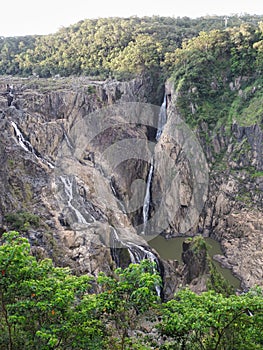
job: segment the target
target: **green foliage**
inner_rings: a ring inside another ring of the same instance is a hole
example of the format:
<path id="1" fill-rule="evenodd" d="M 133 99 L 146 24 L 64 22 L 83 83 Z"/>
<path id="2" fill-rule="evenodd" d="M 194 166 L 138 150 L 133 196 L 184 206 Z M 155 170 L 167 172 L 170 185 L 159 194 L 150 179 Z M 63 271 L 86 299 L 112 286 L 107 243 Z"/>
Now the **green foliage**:
<path id="1" fill-rule="evenodd" d="M 98 296 L 98 305 L 103 313 L 105 321 L 109 320 L 113 321 L 120 338 L 120 349 L 131 349 L 128 342 L 128 331 L 136 328 L 141 317 L 147 313 L 149 315 L 151 310 L 155 307 L 160 299 L 156 293 L 156 288 L 160 287 L 161 283 L 161 278 L 153 271 L 153 263 L 147 260 L 143 260 L 139 265 L 135 264 L 132 264 L 127 268 L 123 270 L 119 268 L 115 272 L 114 277 L 109 277 L 102 273 L 98 278 L 98 282 L 101 287 L 101 292 Z"/>
<path id="2" fill-rule="evenodd" d="M 0 247 L 0 328 L 1 332 L 0 345 L 0 350 L 29 350 L 38 349 L 43 350 L 60 349 L 90 349 L 94 350 L 107 349 L 147 349 L 147 346 L 128 339 L 127 332 L 138 324 L 140 318 L 156 305 L 159 300 L 155 289 L 160 283 L 160 278 L 155 272 L 153 264 L 147 260 L 138 265 L 131 264 L 126 270 L 117 269 L 113 277 L 108 277 L 102 273 L 97 280 L 101 290 L 97 295 L 89 293 L 91 279 L 87 276 L 73 276 L 67 268 L 55 268 L 49 258 L 38 262 L 30 253 L 30 246 L 27 239 L 20 237 L 17 232 L 10 232 L 3 235 Z"/>
<path id="3" fill-rule="evenodd" d="M 26 231 L 31 227 L 35 227 L 35 228 L 39 227 L 39 223 L 40 223 L 39 217 L 31 213 L 24 211 L 20 211 L 15 213 L 10 213 L 5 216 L 5 219 L 8 224 L 10 224 L 10 228 L 14 230 L 25 231 Z"/>
<path id="4" fill-rule="evenodd" d="M 198 253 L 201 250 L 206 250 L 207 252 L 207 245 L 204 239 L 201 235 L 198 235 L 194 237 L 191 240 L 191 248 L 194 252 Z"/>
<path id="5" fill-rule="evenodd" d="M 89 94 L 94 94 L 96 91 L 96 87 L 91 85 L 90 84 L 87 88 L 88 95 Z"/>
<path id="6" fill-rule="evenodd" d="M 0 312 L 0 326 L 2 335 L 0 339 L 0 349 L 18 350 L 27 349 L 40 349 L 44 350 L 51 349 L 77 349 L 86 348 L 101 349 L 102 343 L 102 329 L 99 319 L 94 319 L 95 307 L 94 297 L 88 295 L 83 299 L 89 288 L 90 277 L 84 276 L 78 277 L 70 275 L 69 269 L 55 268 L 49 259 L 38 262 L 30 253 L 30 247 L 28 241 L 20 236 L 15 232 L 4 234 L 2 244 L 0 248 L 0 297 L 1 301 Z"/>
<path id="7" fill-rule="evenodd" d="M 251 292 L 243 295 L 226 297 L 220 294 L 213 292 L 206 292 L 198 295 L 188 290 L 184 290 L 179 292 L 175 295 L 175 299 L 168 302 L 163 306 L 163 319 L 159 326 L 162 333 L 174 339 L 175 344 L 173 349 L 195 350 L 200 349 L 206 350 L 261 349 L 263 345 L 262 327 L 263 323 L 262 291 Z M 166 349 L 169 349 L 169 340 L 167 345 Z"/>
<path id="8" fill-rule="evenodd" d="M 206 283 L 208 290 L 212 290 L 218 293 L 220 293 L 226 296 L 233 294 L 234 290 L 232 286 L 226 280 L 216 268 L 216 267 L 208 253 L 208 245 L 202 235 L 200 235 L 193 237 L 189 237 L 184 243 L 190 243 L 188 248 L 188 252 L 190 251 L 193 255 L 188 255 L 186 259 L 191 259 L 191 261 L 195 261 L 196 258 L 199 264 L 202 261 L 205 266 L 208 265 L 208 271 L 206 271 L 207 275 L 207 281 Z"/>
<path id="9" fill-rule="evenodd" d="M 43 77 L 49 77 L 58 74 L 62 76 L 77 75 L 99 76 L 103 78 L 110 76 L 126 79 L 135 74 L 156 71 L 157 67 L 160 74 L 167 78 L 174 69 L 174 53 L 176 49 L 181 47 L 184 40 L 195 37 L 198 33 L 213 30 L 221 30 L 225 28 L 225 22 L 224 17 L 217 16 L 203 17 L 196 19 L 191 19 L 187 17 L 179 18 L 154 16 L 150 17 L 111 18 L 89 19 L 77 23 L 67 28 L 61 28 L 56 34 L 41 36 L 32 36 L 8 38 L 0 38 L 0 74 L 7 74 L 27 76 L 33 74 Z M 262 16 L 250 16 L 246 15 L 241 17 L 232 15 L 228 20 L 228 27 L 240 26 L 242 23 L 254 25 L 261 20 Z M 233 66 L 240 70 L 240 57 L 251 55 L 245 46 L 243 50 L 233 51 Z M 244 25 L 244 37 L 248 31 Z M 257 45 L 258 50 L 262 46 L 259 41 Z"/>
<path id="10" fill-rule="evenodd" d="M 263 58 L 261 44 L 263 36 L 259 26 L 243 24 L 239 27 L 229 28 L 222 30 L 213 30 L 209 32 L 202 32 L 196 37 L 184 42 L 182 47 L 165 57 L 171 62 L 171 55 L 175 59 L 172 67 L 174 71 L 173 76 L 178 97 L 177 102 L 180 112 L 187 122 L 194 128 L 204 122 L 208 124 L 209 130 L 214 130 L 223 125 L 227 128 L 234 120 L 243 125 L 252 125 L 256 123 L 260 124 L 262 117 L 262 74 Z"/>
<path id="11" fill-rule="evenodd" d="M 212 290 L 225 296 L 228 296 L 233 294 L 234 293 L 234 289 L 222 275 L 217 270 L 215 265 L 209 256 L 209 277 L 206 284 L 208 289 L 208 290 Z"/>
<path id="12" fill-rule="evenodd" d="M 239 95 L 235 97 L 231 105 L 229 112 L 229 121 L 235 120 L 239 125 L 246 126 L 250 126 L 257 123 L 261 123 L 263 112 L 262 102 L 263 94 L 263 90 L 262 86 L 263 80 L 261 76 L 253 80 L 248 86 L 244 86 L 244 89 L 240 91 Z M 263 58 L 262 63 L 263 65 Z"/>
<path id="13" fill-rule="evenodd" d="M 263 343 L 262 327 L 263 323 L 263 293 L 259 287 L 255 287 L 245 294 L 225 296 L 214 291 L 205 292 L 198 295 L 187 289 L 178 292 L 172 300 L 161 304 L 155 288 L 161 284 L 160 276 L 156 275 L 153 263 L 147 260 L 142 261 L 141 264 L 132 264 L 126 269 L 117 268 L 111 277 L 101 273 L 97 280 L 97 294 L 90 293 L 90 282 L 96 283 L 87 276 L 73 276 L 68 269 L 54 267 L 50 259 L 46 259 L 38 262 L 30 253 L 30 246 L 27 239 L 20 237 L 17 232 L 10 232 L 3 235 L 0 247 L 0 350 L 32 350 L 36 349 L 45 350 L 79 350 L 83 349 L 102 350 L 127 349 L 148 350 L 152 348 L 190 350 L 245 350 L 262 349 Z M 164 337 L 160 346 L 144 333 L 138 338 L 131 336 L 131 332 L 139 329 L 140 325 L 152 322 Z"/>
<path id="14" fill-rule="evenodd" d="M 252 175 L 253 178 L 262 177 L 263 177 L 263 171 L 255 171 Z"/>

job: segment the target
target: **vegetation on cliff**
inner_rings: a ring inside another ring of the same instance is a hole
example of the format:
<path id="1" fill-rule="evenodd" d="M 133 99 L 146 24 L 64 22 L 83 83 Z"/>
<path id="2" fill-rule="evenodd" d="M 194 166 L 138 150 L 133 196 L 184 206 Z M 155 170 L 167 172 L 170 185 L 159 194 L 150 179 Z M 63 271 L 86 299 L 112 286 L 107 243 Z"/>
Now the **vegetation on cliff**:
<path id="1" fill-rule="evenodd" d="M 3 235 L 0 251 L 0 349 L 43 349 L 163 349 L 208 349 L 262 349 L 263 299 L 262 290 L 255 288 L 242 295 L 227 295 L 229 291 L 214 271 L 207 286 L 213 290 L 197 295 L 187 289 L 179 291 L 169 302 L 162 302 L 155 292 L 160 284 L 160 278 L 149 261 L 144 261 L 139 265 L 131 265 L 125 269 L 117 269 L 109 276 L 101 275 L 97 278 L 71 275 L 70 270 L 54 267 L 50 260 L 38 260 L 30 254 L 30 244 L 14 232 Z M 257 123 L 261 128 L 263 88 L 262 72 L 263 62 L 263 27 L 260 16 L 233 16 L 226 21 L 221 17 L 212 17 L 199 19 L 154 17 L 121 19 L 117 18 L 82 21 L 68 28 L 63 28 L 55 34 L 47 36 L 0 38 L 0 73 L 27 76 L 34 74 L 41 77 L 79 75 L 86 75 L 100 78 L 113 77 L 127 79 L 141 73 L 148 73 L 164 81 L 171 74 L 177 97 L 176 104 L 182 116 L 207 142 L 207 148 L 212 147 L 210 130 L 215 133 L 223 127 L 225 135 L 229 135 L 234 123 L 245 127 Z M 231 160 L 236 162 L 237 169 L 246 169 L 253 180 L 263 176 L 260 162 L 253 164 L 250 155 L 255 153 L 247 137 L 232 148 Z M 26 233 L 29 227 L 38 228 L 39 221 L 35 215 L 23 211 L 16 214 L 6 214 L 5 219 L 11 228 Z M 194 242 L 192 255 L 199 255 L 204 251 L 203 242 L 197 238 Z M 222 162 L 227 143 L 211 154 L 218 163 Z M 147 332 L 149 323 L 155 328 L 156 333 Z M 96 91 L 93 85 L 87 89 L 91 96 Z M 249 191 L 255 203 L 254 193 L 249 187 L 245 195 Z M 250 159 L 246 164 L 244 153 Z M 244 191 L 239 194 L 244 199 Z"/>
<path id="2" fill-rule="evenodd" d="M 240 27 L 230 28 L 223 31 L 215 30 L 208 32 L 202 32 L 196 37 L 184 43 L 182 48 L 176 50 L 171 54 L 167 55 L 166 62 L 170 62 L 173 72 L 173 78 L 178 96 L 177 104 L 182 114 L 189 124 L 196 126 L 205 121 L 212 128 L 218 127 L 222 125 L 230 126 L 235 121 L 242 125 L 249 125 L 261 122 L 263 110 L 261 102 L 263 95 L 262 85 L 263 49 L 263 21 L 256 27 L 244 23 Z"/>
<path id="3" fill-rule="evenodd" d="M 210 349 L 261 349 L 263 345 L 262 329 L 263 319 L 263 295 L 261 290 L 256 288 L 245 294 L 239 296 L 233 295 L 227 297 L 212 291 L 198 295 L 186 289 L 177 293 L 173 300 L 162 303 L 156 292 L 156 287 L 160 286 L 161 280 L 150 261 L 144 260 L 140 265 L 132 264 L 127 269 L 116 269 L 112 276 L 101 275 L 96 279 L 86 276 L 73 276 L 67 268 L 56 268 L 49 259 L 37 261 L 30 253 L 30 246 L 27 240 L 14 231 L 3 235 L 0 247 L 0 327 L 1 331 L 0 348 L 4 350 L 35 349 L 42 350 L 61 349 L 145 349 Z M 146 330 L 149 325 L 155 326 L 157 333 L 151 334 Z"/>

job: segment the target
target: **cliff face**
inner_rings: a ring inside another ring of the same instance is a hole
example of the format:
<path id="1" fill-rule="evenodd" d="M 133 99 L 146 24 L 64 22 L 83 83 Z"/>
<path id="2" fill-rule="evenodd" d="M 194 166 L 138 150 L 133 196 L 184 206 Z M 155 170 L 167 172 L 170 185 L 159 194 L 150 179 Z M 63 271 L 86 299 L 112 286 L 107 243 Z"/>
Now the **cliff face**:
<path id="1" fill-rule="evenodd" d="M 129 138 L 147 139 L 148 129 L 122 123 L 122 114 L 104 115 L 100 119 L 100 127 L 96 124 L 100 118 L 95 119 L 96 115 L 87 120 L 86 116 L 116 103 L 139 102 L 147 102 L 147 95 L 152 96 L 154 88 L 150 80 L 139 78 L 127 83 L 113 81 L 103 82 L 90 82 L 83 78 L 79 79 L 35 80 L 11 80 L 15 87 L 15 98 L 8 108 L 6 96 L 1 97 L 1 143 L 0 147 L 1 177 L 0 222 L 2 230 L 15 228 L 29 237 L 34 251 L 40 256 L 50 256 L 59 265 L 69 265 L 78 273 L 88 273 L 95 274 L 99 271 L 110 272 L 116 262 L 112 258 L 114 248 L 118 249 L 120 239 L 131 241 L 139 246 L 148 245 L 137 234 L 130 221 L 130 217 L 124 211 L 118 197 L 124 198 L 130 195 L 128 188 L 134 178 L 147 176 L 147 163 L 142 161 L 135 164 L 132 160 L 119 165 L 113 174 L 107 163 L 96 156 L 116 141 L 116 139 Z M 93 142 L 85 138 L 85 132 L 89 132 L 90 121 L 95 123 L 94 130 L 104 132 L 92 135 Z M 133 257 L 129 246 L 125 246 L 126 264 Z M 30 222 L 29 213 L 41 218 L 37 226 Z M 6 84 L 11 81 L 3 79 L 0 90 L 5 91 Z M 124 177 L 124 169 L 128 175 Z"/>
<path id="2" fill-rule="evenodd" d="M 225 255 L 216 257 L 224 266 L 231 268 L 235 275 L 241 279 L 243 288 L 248 288 L 256 284 L 262 285 L 263 271 L 263 219 L 262 214 L 263 192 L 263 145 L 262 141 L 263 135 L 262 120 L 254 123 L 239 123 L 235 120 L 229 125 L 223 125 L 216 130 L 212 130 L 207 123 L 203 122 L 196 127 L 194 133 L 197 137 L 207 161 L 209 178 L 206 197 L 199 202 L 203 205 L 195 222 L 188 234 L 193 235 L 197 233 L 214 238 L 220 241 Z M 166 235 L 180 235 L 180 229 L 178 225 L 184 214 L 190 211 L 190 202 L 194 187 L 200 182 L 200 173 L 197 177 L 197 183 L 190 182 L 193 177 L 187 168 L 187 159 L 182 157 L 177 168 L 184 169 L 181 176 L 184 186 L 182 191 L 178 191 L 179 195 L 184 192 L 180 201 L 181 214 L 171 221 Z M 177 116 L 183 120 L 178 101 L 179 90 L 169 83 L 166 90 L 169 95 L 168 120 L 160 142 L 160 147 L 170 147 L 166 135 L 172 133 L 169 118 L 173 119 Z M 200 153 L 197 149 L 195 157 L 200 158 Z M 191 100 L 191 93 L 189 92 L 188 100 Z M 176 155 L 178 163 L 178 150 Z M 197 118 L 194 114 L 192 118 Z"/>
<path id="3" fill-rule="evenodd" d="M 160 100 L 153 82 L 146 78 L 138 78 L 132 81 L 121 83 L 116 81 L 92 82 L 84 78 L 49 80 L 14 80 L 16 92 L 12 106 L 8 107 L 6 97 L 0 98 L 1 114 L 1 142 L 0 147 L 1 173 L 0 224 L 2 230 L 15 228 L 29 237 L 34 253 L 40 257 L 49 256 L 59 265 L 69 266 L 77 273 L 97 274 L 100 270 L 110 273 L 116 264 L 123 266 L 146 257 L 156 261 L 158 256 L 148 245 L 149 238 L 142 233 L 162 234 L 168 238 L 172 236 L 201 234 L 213 237 L 221 242 L 225 255 L 217 257 L 224 265 L 230 267 L 242 281 L 245 288 L 262 282 L 262 193 L 262 130 L 259 125 L 245 127 L 234 123 L 229 136 L 222 127 L 210 143 L 202 136 L 205 132 L 210 132 L 205 122 L 194 134 L 182 120 L 176 102 L 177 96 L 172 88 L 166 87 L 168 110 L 166 125 L 159 125 L 160 110 L 147 103 Z M 159 267 L 163 274 L 165 297 L 171 296 L 181 284 L 198 283 L 197 291 L 206 288 L 203 276 L 208 270 L 203 258 L 198 262 L 182 265 L 175 261 L 163 261 L 159 260 Z M 215 153 L 225 159 L 219 167 L 212 167 Z M 34 223 L 29 214 L 40 216 L 40 222 Z M 160 139 L 156 141 L 156 129 L 163 130 Z M 3 80 L 0 87 L 4 92 L 7 80 Z M 148 181 L 149 185 L 148 202 L 146 198 Z M 251 175 L 250 166 L 257 170 Z M 143 218 L 147 213 L 146 224 Z M 152 163 L 153 170 L 150 177 Z"/>

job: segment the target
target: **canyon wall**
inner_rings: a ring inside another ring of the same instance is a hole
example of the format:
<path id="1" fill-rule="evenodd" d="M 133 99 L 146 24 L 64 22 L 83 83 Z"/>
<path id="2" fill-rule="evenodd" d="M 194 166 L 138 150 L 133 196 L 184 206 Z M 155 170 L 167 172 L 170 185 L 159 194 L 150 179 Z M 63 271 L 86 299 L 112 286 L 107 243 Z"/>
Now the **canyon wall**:
<path id="1" fill-rule="evenodd" d="M 59 266 L 69 266 L 76 273 L 96 274 L 100 271 L 111 273 L 115 266 L 123 266 L 146 257 L 156 261 L 164 282 L 164 294 L 167 299 L 182 285 L 196 283 L 192 287 L 198 291 L 207 288 L 203 277 L 209 274 L 204 256 L 180 265 L 177 261 L 163 261 L 149 245 L 150 236 L 144 235 L 143 230 L 155 236 L 161 234 L 168 239 L 175 236 L 210 236 L 220 241 L 224 251 L 217 259 L 232 270 L 242 281 L 243 289 L 262 283 L 263 260 L 262 253 L 262 176 L 262 128 L 258 125 L 244 127 L 236 123 L 231 126 L 231 135 L 227 135 L 223 126 L 212 138 L 212 143 L 207 143 L 202 134 L 210 132 L 205 124 L 194 132 L 184 123 L 177 105 L 177 96 L 171 84 L 166 84 L 167 120 L 157 143 L 156 138 L 160 109 L 150 103 L 161 103 L 163 92 L 158 93 L 153 81 L 145 77 L 139 77 L 129 82 L 108 81 L 102 82 L 90 81 L 86 78 L 30 79 L 12 79 L 16 92 L 12 105 L 8 107 L 6 96 L 0 98 L 1 142 L 0 146 L 1 174 L 0 225 L 3 231 L 16 228 L 29 238 L 34 254 L 40 257 L 49 256 Z M 143 222 L 143 204 L 151 163 L 154 167 L 149 193 L 150 197 L 148 222 Z M 218 169 L 212 166 L 214 154 L 224 154 L 224 161 Z M 31 222 L 25 212 L 41 218 L 37 225 Z M 9 80 L 2 78 L 0 87 L 3 92 Z M 252 165 L 259 172 L 252 175 L 246 170 Z M 11 215 L 18 212 L 17 218 Z M 18 222 L 23 216 L 25 221 Z"/>

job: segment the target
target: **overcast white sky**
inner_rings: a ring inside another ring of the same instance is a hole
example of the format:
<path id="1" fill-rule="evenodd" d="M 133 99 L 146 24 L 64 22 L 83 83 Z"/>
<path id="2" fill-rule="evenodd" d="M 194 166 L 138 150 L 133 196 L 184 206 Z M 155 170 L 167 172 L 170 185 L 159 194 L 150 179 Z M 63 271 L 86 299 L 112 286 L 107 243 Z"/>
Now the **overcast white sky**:
<path id="1" fill-rule="evenodd" d="M 0 36 L 15 36 L 31 34 L 47 34 L 56 32 L 61 27 L 70 25 L 87 18 L 109 17 L 116 16 L 124 17 L 133 15 L 142 16 L 160 15 L 161 16 L 180 16 L 198 17 L 204 15 L 211 15 L 215 14 L 219 15 L 236 14 L 246 13 L 263 15 L 263 0 L 127 0 L 42 0 L 15 0 L 7 1 L 1 1 L 0 12 Z"/>

